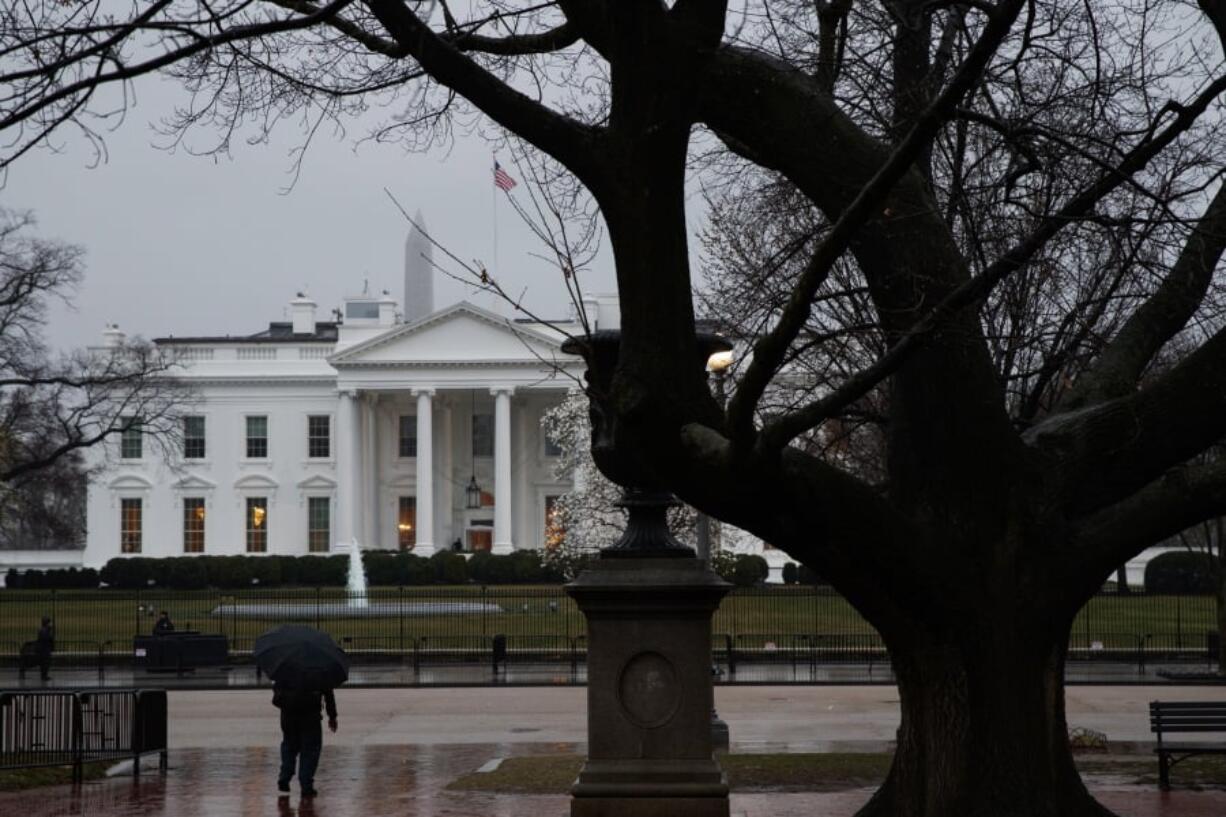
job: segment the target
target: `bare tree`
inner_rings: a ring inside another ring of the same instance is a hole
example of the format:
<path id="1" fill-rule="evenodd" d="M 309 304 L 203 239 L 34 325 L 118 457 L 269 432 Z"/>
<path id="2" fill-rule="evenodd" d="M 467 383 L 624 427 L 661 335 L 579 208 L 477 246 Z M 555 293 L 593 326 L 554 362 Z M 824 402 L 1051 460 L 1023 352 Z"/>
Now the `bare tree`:
<path id="1" fill-rule="evenodd" d="M 108 348 L 56 355 L 46 346 L 43 333 L 50 301 L 69 298 L 82 278 L 81 249 L 30 235 L 34 222 L 30 215 L 0 211 L 0 514 L 0 547 L 16 548 L 83 545 L 85 484 L 90 470 L 83 455 L 84 451 L 124 432 L 140 433 L 146 444 L 171 448 L 179 437 L 179 409 L 187 393 L 174 377 L 175 362 L 144 341 L 120 342 Z"/>
<path id="2" fill-rule="evenodd" d="M 478 0 L 461 13 L 447 1 L 159 0 L 104 17 L 102 3 L 5 3 L 0 33 L 0 127 L 10 134 L 6 162 L 72 126 L 92 136 L 123 110 L 121 93 L 139 75 L 163 71 L 183 81 L 187 101 L 164 127 L 171 138 L 218 134 L 199 149 L 228 150 L 234 133 L 292 120 L 311 139 L 323 126 L 383 104 L 389 121 L 371 136 L 428 146 L 475 111 L 563 165 L 600 205 L 617 268 L 623 335 L 612 371 L 593 365 L 589 396 L 597 408 L 593 456 L 615 482 L 669 487 L 694 506 L 772 542 L 831 581 L 884 636 L 899 680 L 902 719 L 891 773 L 862 815 L 1102 815 L 1071 762 L 1063 703 L 1063 667 L 1072 617 L 1117 565 L 1146 546 L 1226 511 L 1226 467 L 1193 459 L 1226 433 L 1226 336 L 1217 317 L 1215 276 L 1226 239 L 1226 194 L 1220 186 L 1223 0 L 1200 0 L 1201 15 L 1175 4 L 999 0 L 975 3 L 766 0 L 561 0 L 541 4 Z M 711 396 L 698 360 L 686 214 L 686 179 L 692 171 L 734 184 L 778 179 L 804 241 L 784 230 L 760 236 L 752 253 L 792 264 L 784 279 L 763 267 L 777 304 L 763 312 L 726 411 Z M 879 468 L 862 472 L 817 443 L 854 410 L 881 430 Z M 846 326 L 814 322 L 827 303 L 859 310 Z M 1176 339 L 1194 350 L 1164 371 L 1151 364 Z M 800 382 L 795 369 L 823 359 L 824 384 Z M 786 392 L 788 400 L 766 413 L 762 403 Z"/>

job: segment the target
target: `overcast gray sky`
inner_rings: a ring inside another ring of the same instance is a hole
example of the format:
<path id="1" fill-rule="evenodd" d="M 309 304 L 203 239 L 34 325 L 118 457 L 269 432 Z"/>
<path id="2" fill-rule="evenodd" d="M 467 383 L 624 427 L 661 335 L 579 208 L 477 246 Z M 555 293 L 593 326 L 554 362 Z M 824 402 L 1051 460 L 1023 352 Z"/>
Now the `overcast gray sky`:
<path id="1" fill-rule="evenodd" d="M 382 190 L 386 186 L 411 213 L 420 208 L 433 235 L 464 259 L 479 258 L 492 268 L 493 187 L 490 149 L 479 137 L 458 138 L 451 150 L 411 155 L 398 146 L 366 144 L 354 150 L 354 139 L 318 138 L 311 148 L 296 188 L 284 196 L 296 133 L 285 127 L 279 144 L 250 146 L 236 139 L 231 158 L 217 160 L 155 149 L 162 139 L 149 125 L 168 110 L 176 91 L 170 83 L 152 79 L 137 85 L 139 102 L 121 128 L 107 137 L 109 161 L 89 169 L 92 155 L 83 142 L 61 136 L 65 152 L 34 151 L 13 165 L 0 204 L 37 213 L 40 234 L 79 244 L 86 249 L 86 275 L 72 311 L 56 310 L 47 331 L 50 341 L 62 347 L 98 344 L 105 322 L 115 322 L 131 335 L 250 334 L 283 317 L 283 309 L 296 291 L 306 287 L 319 304 L 321 319 L 347 294 L 360 292 L 365 278 L 374 292 L 386 288 L 400 301 L 404 240 L 409 226 Z M 499 265 L 501 278 L 517 291 L 528 287 L 527 303 L 547 317 L 564 317 L 567 302 L 555 270 L 528 253 L 541 250 L 504 200 L 498 204 Z M 612 267 L 607 248 L 588 281 L 590 291 L 614 291 Z M 461 285 L 438 276 L 435 286 L 436 307 L 467 297 Z M 509 155 L 499 155 L 502 165 L 518 177 Z"/>

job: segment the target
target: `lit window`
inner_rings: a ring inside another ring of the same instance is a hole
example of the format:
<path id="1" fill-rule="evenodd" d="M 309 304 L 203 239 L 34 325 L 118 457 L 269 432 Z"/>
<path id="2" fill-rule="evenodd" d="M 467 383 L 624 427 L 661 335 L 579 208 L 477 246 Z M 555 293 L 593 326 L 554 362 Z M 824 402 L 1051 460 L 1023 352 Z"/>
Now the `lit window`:
<path id="1" fill-rule="evenodd" d="M 197 497 L 183 499 L 184 516 L 183 521 L 183 544 L 185 553 L 204 553 L 205 539 L 205 522 L 206 512 L 204 499 Z"/>
<path id="2" fill-rule="evenodd" d="M 308 497 L 308 551 L 313 552 L 328 552 L 330 548 L 331 533 L 330 528 L 330 505 L 331 501 L 329 497 Z"/>
<path id="3" fill-rule="evenodd" d="M 416 502 L 415 497 L 401 497 L 399 499 L 399 507 L 397 528 L 399 549 L 403 551 L 411 551 L 416 545 Z"/>
<path id="4" fill-rule="evenodd" d="M 267 497 L 247 497 L 246 502 L 246 551 L 254 553 L 262 553 L 267 551 L 268 534 Z"/>
<path id="5" fill-rule="evenodd" d="M 203 459 L 206 455 L 205 426 L 205 418 L 201 416 L 189 416 L 184 418 L 184 457 L 188 459 Z"/>
<path id="6" fill-rule="evenodd" d="M 417 432 L 416 415 L 400 415 L 399 420 L 399 458 L 413 458 L 417 456 Z"/>
<path id="7" fill-rule="evenodd" d="M 473 415 L 472 436 L 472 457 L 492 457 L 494 453 L 494 415 Z"/>
<path id="8" fill-rule="evenodd" d="M 553 549 L 563 545 L 565 538 L 565 528 L 562 516 L 562 510 L 559 503 L 560 497 L 556 495 L 549 495 L 545 497 L 544 544 L 546 549 Z"/>
<path id="9" fill-rule="evenodd" d="M 268 457 L 268 416 L 247 416 L 246 421 L 246 457 L 252 459 L 262 459 Z"/>
<path id="10" fill-rule="evenodd" d="M 142 549 L 142 500 L 138 498 L 126 498 L 121 500 L 121 553 L 140 553 Z"/>
<path id="11" fill-rule="evenodd" d="M 122 432 L 120 450 L 120 456 L 124 459 L 140 459 L 143 454 L 143 443 L 142 432 L 139 422 L 131 417 L 121 418 L 121 423 L 126 426 Z"/>
<path id="12" fill-rule="evenodd" d="M 330 418 L 326 415 L 308 417 L 308 458 L 328 458 L 330 454 Z"/>

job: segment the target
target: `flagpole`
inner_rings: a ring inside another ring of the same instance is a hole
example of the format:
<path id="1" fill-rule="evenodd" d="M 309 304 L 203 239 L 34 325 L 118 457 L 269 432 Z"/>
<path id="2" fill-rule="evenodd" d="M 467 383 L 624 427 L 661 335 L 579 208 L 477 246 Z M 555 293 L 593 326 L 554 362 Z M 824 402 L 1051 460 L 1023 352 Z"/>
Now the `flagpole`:
<path id="1" fill-rule="evenodd" d="M 496 184 L 491 185 L 492 195 L 492 212 L 493 234 L 493 269 L 489 270 L 491 275 L 497 274 L 498 266 L 498 245 L 497 222 L 497 200 L 498 188 Z M 497 162 L 494 158 L 495 167 L 490 170 L 495 171 Z"/>

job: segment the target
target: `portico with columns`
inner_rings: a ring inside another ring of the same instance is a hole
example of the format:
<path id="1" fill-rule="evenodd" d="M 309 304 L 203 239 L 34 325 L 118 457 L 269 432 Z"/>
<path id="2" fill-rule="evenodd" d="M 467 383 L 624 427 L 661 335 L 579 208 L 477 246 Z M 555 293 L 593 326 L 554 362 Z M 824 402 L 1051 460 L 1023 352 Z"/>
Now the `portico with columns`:
<path id="1" fill-rule="evenodd" d="M 328 360 L 337 373 L 336 448 L 337 493 L 336 546 L 339 550 L 355 540 L 361 548 L 406 549 L 424 557 L 444 549 L 509 553 L 518 548 L 541 548 L 549 502 L 569 487 L 558 482 L 556 448 L 541 431 L 541 416 L 577 384 L 578 362 L 560 352 L 560 337 L 536 325 L 519 324 L 463 301 L 408 325 L 400 325 L 340 349 Z"/>

